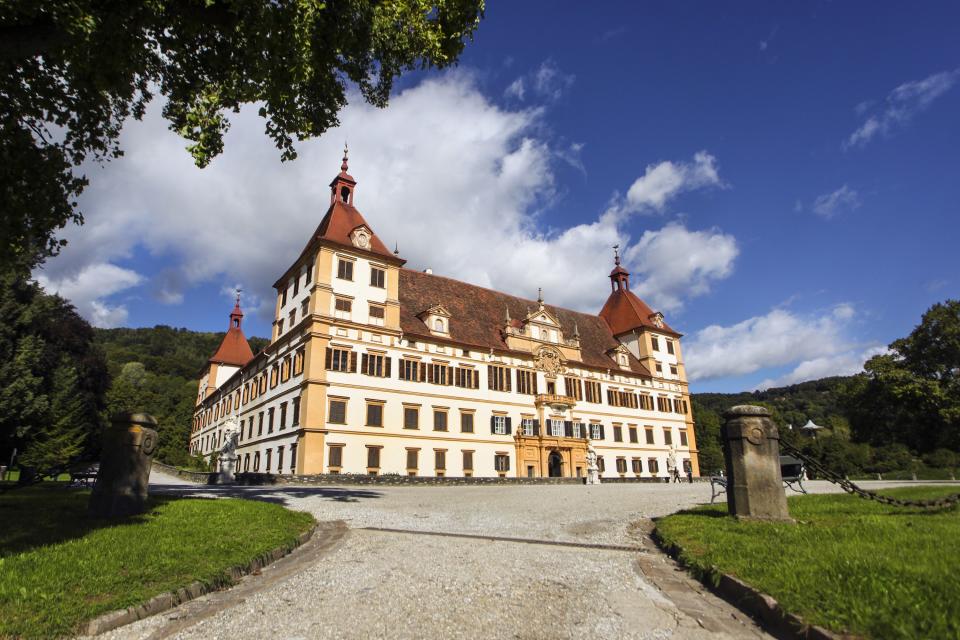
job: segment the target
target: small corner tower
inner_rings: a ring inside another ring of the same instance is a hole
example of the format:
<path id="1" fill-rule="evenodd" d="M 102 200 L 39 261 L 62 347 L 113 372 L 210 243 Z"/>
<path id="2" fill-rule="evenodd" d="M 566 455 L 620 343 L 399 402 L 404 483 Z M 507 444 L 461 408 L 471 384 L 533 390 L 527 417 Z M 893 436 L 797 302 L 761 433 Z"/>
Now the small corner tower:
<path id="1" fill-rule="evenodd" d="M 210 359 L 201 376 L 197 401 L 198 404 L 232 375 L 250 361 L 254 356 L 242 328 L 242 320 L 244 315 L 240 306 L 240 295 L 238 291 L 234 308 L 230 314 L 230 321 L 228 329 L 218 349 Z"/>

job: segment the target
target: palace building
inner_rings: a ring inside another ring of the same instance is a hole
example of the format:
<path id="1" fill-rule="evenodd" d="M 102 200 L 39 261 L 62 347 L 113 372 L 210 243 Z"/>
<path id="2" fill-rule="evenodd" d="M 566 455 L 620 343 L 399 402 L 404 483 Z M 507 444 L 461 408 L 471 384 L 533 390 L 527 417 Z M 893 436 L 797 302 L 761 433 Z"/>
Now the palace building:
<path id="1" fill-rule="evenodd" d="M 191 453 L 208 457 L 220 449 L 226 428 L 239 429 L 237 471 L 277 474 L 388 474 L 459 477 L 576 477 L 587 475 L 587 449 L 595 450 L 601 479 L 668 477 L 668 465 L 699 476 L 692 418 L 679 334 L 630 290 L 630 280 L 617 255 L 610 276 L 611 294 L 597 316 L 507 294 L 425 272 L 404 268 L 405 261 L 386 247 L 354 205 L 357 183 L 349 174 L 346 151 L 340 173 L 332 180 L 330 206 L 297 259 L 276 282 L 277 299 L 270 345 L 254 356 L 244 335 L 239 297 L 230 317 L 229 332 L 201 375 L 190 443 Z"/>

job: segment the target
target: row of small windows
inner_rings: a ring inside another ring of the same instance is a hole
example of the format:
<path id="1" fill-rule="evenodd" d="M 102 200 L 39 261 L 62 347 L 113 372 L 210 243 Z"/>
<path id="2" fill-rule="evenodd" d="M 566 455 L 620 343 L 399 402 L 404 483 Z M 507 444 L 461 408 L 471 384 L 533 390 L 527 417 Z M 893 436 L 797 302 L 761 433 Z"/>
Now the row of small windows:
<path id="1" fill-rule="evenodd" d="M 339 444 L 330 444 L 328 451 L 328 469 L 330 473 L 337 474 L 342 471 L 345 445 Z M 366 445 L 366 464 L 367 472 L 371 475 L 378 475 L 381 467 L 382 446 Z M 406 447 L 405 452 L 406 471 L 408 475 L 415 476 L 421 471 L 421 448 Z M 437 476 L 442 477 L 447 473 L 448 449 L 433 449 L 433 470 Z M 494 468 L 501 476 L 510 470 L 510 457 L 508 453 L 494 453 Z M 473 475 L 474 469 L 474 450 L 463 450 L 461 454 L 462 467 L 464 476 L 469 477 Z"/>
<path id="2" fill-rule="evenodd" d="M 668 354 L 675 354 L 675 350 L 674 341 L 671 339 L 665 339 L 666 346 L 666 350 Z M 657 336 L 651 336 L 651 341 L 653 351 L 661 351 L 659 337 Z"/>
<path id="3" fill-rule="evenodd" d="M 267 448 L 262 455 L 259 451 L 238 456 L 238 471 L 258 473 L 287 473 L 294 474 L 296 470 L 297 444 L 291 444 L 289 448 L 289 455 L 285 454 L 287 447 L 281 445 L 275 448 Z M 286 472 L 284 468 L 286 462 Z"/>
<path id="4" fill-rule="evenodd" d="M 402 380 L 473 389 L 479 389 L 479 371 L 471 366 L 453 366 L 443 362 L 425 363 L 419 360 L 400 358 L 398 378 Z M 535 371 L 526 369 L 512 369 L 499 365 L 487 365 L 487 386 L 489 390 L 509 392 L 513 389 L 512 380 L 516 380 L 515 387 L 518 394 L 535 395 L 539 394 L 538 377 Z M 564 385 L 567 395 L 578 401 L 601 404 L 603 400 L 600 382 L 564 376 Z M 654 410 L 654 396 L 644 393 L 607 388 L 607 402 L 610 406 L 649 410 Z M 328 347 L 326 351 L 326 370 L 353 373 L 357 372 L 357 352 L 345 347 Z M 365 353 L 361 355 L 360 372 L 368 376 L 391 377 L 391 358 L 384 355 Z M 657 411 L 687 415 L 689 405 L 685 399 L 656 396 Z M 555 383 L 548 382 L 548 393 L 556 393 Z"/>
<path id="5" fill-rule="evenodd" d="M 298 295 L 300 288 L 300 280 L 302 275 L 305 285 L 310 284 L 312 281 L 313 262 L 309 262 L 306 266 L 303 274 L 299 274 L 290 281 L 286 287 L 280 292 L 281 302 L 281 308 L 287 304 L 288 296 L 288 292 L 292 292 L 291 295 L 294 296 Z"/>
<path id="6" fill-rule="evenodd" d="M 239 443 L 254 438 L 254 430 L 256 427 L 256 437 L 264 435 L 265 428 L 268 435 L 274 433 L 275 429 L 281 431 L 288 427 L 297 427 L 300 422 L 300 398 L 296 397 L 289 401 L 281 402 L 277 408 L 269 408 L 249 418 L 240 421 L 238 439 Z M 208 453 L 220 446 L 222 437 L 221 432 L 209 434 L 194 444 L 194 453 Z"/>
<path id="7" fill-rule="evenodd" d="M 334 308 L 334 317 L 343 320 L 351 320 L 353 305 L 352 300 L 339 297 L 335 299 Z M 382 305 L 370 303 L 368 306 L 368 323 L 378 326 L 384 326 L 385 318 L 385 309 Z"/>
<path id="8" fill-rule="evenodd" d="M 269 368 L 264 370 L 244 384 L 242 388 L 228 394 L 194 419 L 194 431 L 201 429 L 225 416 L 258 397 L 282 383 L 287 381 L 292 376 L 300 375 L 303 371 L 305 352 L 302 348 L 294 354 L 287 356 Z"/>
<path id="9" fill-rule="evenodd" d="M 596 422 L 586 423 L 578 421 L 547 419 L 543 434 L 547 436 L 599 440 L 606 440 L 605 425 Z M 384 416 L 385 401 L 367 399 L 365 403 L 364 424 L 370 427 L 385 427 Z M 348 398 L 330 398 L 328 408 L 328 423 L 346 425 Z M 421 429 L 421 406 L 404 403 L 402 417 L 402 429 L 415 430 Z M 496 435 L 513 435 L 512 417 L 502 414 L 495 414 L 490 417 L 490 433 Z M 449 408 L 433 408 L 432 413 L 432 430 L 445 432 L 450 430 Z M 475 433 L 475 412 L 471 410 L 459 410 L 459 428 L 461 433 Z M 539 420 L 532 418 L 521 418 L 520 433 L 526 436 L 541 436 L 541 425 Z M 647 426 L 643 428 L 645 444 L 656 445 L 655 427 Z M 627 434 L 631 443 L 639 443 L 639 427 L 627 425 Z M 672 445 L 674 441 L 672 428 L 662 427 L 663 444 Z M 623 425 L 613 424 L 613 442 L 623 442 Z M 681 428 L 679 432 L 679 446 L 688 446 L 687 432 Z"/>

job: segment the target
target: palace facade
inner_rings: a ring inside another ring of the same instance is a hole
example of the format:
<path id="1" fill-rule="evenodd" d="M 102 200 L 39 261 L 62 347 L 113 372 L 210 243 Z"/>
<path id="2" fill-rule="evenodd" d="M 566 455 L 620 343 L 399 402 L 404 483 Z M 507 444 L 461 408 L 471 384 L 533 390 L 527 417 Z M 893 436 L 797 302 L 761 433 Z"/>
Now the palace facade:
<path id="1" fill-rule="evenodd" d="M 596 452 L 601 479 L 667 477 L 669 465 L 699 476 L 691 411 L 679 334 L 630 290 L 629 274 L 616 258 L 610 277 L 611 294 L 597 316 L 525 299 L 432 274 L 403 268 L 405 261 L 389 251 L 353 204 L 357 183 L 348 173 L 346 153 L 339 173 L 332 182 L 330 207 L 298 258 L 276 282 L 277 300 L 270 345 L 254 356 L 243 333 L 239 300 L 231 313 L 228 333 L 202 373 L 190 442 L 191 452 L 208 457 L 220 448 L 227 427 L 238 429 L 238 471 L 278 474 L 382 474 L 495 477 L 586 476 L 588 448 Z"/>

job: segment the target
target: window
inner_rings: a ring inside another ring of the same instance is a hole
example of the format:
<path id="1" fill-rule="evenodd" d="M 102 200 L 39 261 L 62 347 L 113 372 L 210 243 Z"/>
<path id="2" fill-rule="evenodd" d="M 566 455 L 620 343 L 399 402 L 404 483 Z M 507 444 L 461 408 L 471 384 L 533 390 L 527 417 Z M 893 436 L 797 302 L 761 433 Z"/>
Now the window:
<path id="1" fill-rule="evenodd" d="M 586 425 L 580 422 L 573 422 L 573 437 L 582 439 L 587 437 Z"/>
<path id="2" fill-rule="evenodd" d="M 638 434 L 636 426 L 628 426 L 629 438 L 630 443 L 638 443 Z"/>
<path id="3" fill-rule="evenodd" d="M 537 377 L 536 372 L 527 370 L 517 370 L 517 392 L 522 394 L 535 395 L 537 392 Z"/>
<path id="4" fill-rule="evenodd" d="M 261 456 L 260 452 L 256 452 L 254 455 L 254 472 L 259 472 L 260 468 L 260 464 Z"/>
<path id="5" fill-rule="evenodd" d="M 500 415 L 495 415 L 491 417 L 491 433 L 498 435 L 511 435 L 511 420 L 508 416 Z"/>
<path id="6" fill-rule="evenodd" d="M 655 438 L 654 431 L 653 427 L 647 426 L 649 427 L 645 427 L 645 432 L 646 444 L 652 445 L 655 444 Z"/>
<path id="7" fill-rule="evenodd" d="M 525 436 L 533 436 L 538 435 L 536 428 L 536 420 L 533 418 L 521 418 L 521 429 L 520 433 Z"/>
<path id="8" fill-rule="evenodd" d="M 335 424 L 346 424 L 346 408 L 347 404 L 346 400 L 331 399 L 329 403 L 329 411 L 328 422 Z"/>
<path id="9" fill-rule="evenodd" d="M 684 429 L 679 432 L 680 444 L 680 446 L 688 446 L 688 440 L 687 431 Z"/>
<path id="10" fill-rule="evenodd" d="M 655 351 L 660 351 L 659 338 L 656 336 L 651 336 L 651 340 L 652 348 Z"/>
<path id="11" fill-rule="evenodd" d="M 671 404 L 670 399 L 658 395 L 656 399 L 657 403 L 657 407 L 658 411 L 665 412 L 671 412 Z"/>
<path id="12" fill-rule="evenodd" d="M 342 459 L 343 445 L 331 445 L 329 451 L 328 466 L 338 468 L 342 466 Z"/>
<path id="13" fill-rule="evenodd" d="M 662 374 L 663 370 L 662 369 L 662 364 L 658 362 L 656 363 L 655 364 L 655 371 L 658 373 Z"/>
<path id="14" fill-rule="evenodd" d="M 291 368 L 291 360 L 290 355 L 284 358 L 281 366 L 281 370 L 280 381 L 285 382 L 289 380 Z"/>
<path id="15" fill-rule="evenodd" d="M 444 333 L 445 331 L 445 325 L 443 319 L 438 318 L 434 320 L 434 331 Z"/>
<path id="16" fill-rule="evenodd" d="M 352 306 L 352 301 L 344 298 L 336 298 L 335 303 L 335 317 L 339 319 L 344 319 L 348 320 L 351 318 Z"/>
<path id="17" fill-rule="evenodd" d="M 282 473 L 283 469 L 283 462 L 284 446 L 279 446 L 277 449 L 277 473 Z"/>
<path id="18" fill-rule="evenodd" d="M 642 466 L 642 460 L 638 458 L 632 458 L 632 469 L 633 473 L 640 475 L 643 471 Z"/>
<path id="19" fill-rule="evenodd" d="M 367 446 L 367 465 L 368 469 L 378 469 L 380 466 L 380 451 L 381 447 L 377 446 Z"/>
<path id="20" fill-rule="evenodd" d="M 299 274 L 295 277 L 294 277 L 292 281 L 293 293 L 294 296 L 298 294 L 299 290 Z"/>
<path id="21" fill-rule="evenodd" d="M 378 326 L 384 326 L 385 310 L 383 306 L 371 304 L 369 306 L 369 323 Z"/>
<path id="22" fill-rule="evenodd" d="M 463 451 L 463 468 L 466 476 L 467 475 L 471 474 L 473 470 L 473 451 Z"/>
<path id="23" fill-rule="evenodd" d="M 670 373 L 675 376 L 678 375 L 678 367 L 675 365 L 670 365 Z"/>
<path id="24" fill-rule="evenodd" d="M 365 375 L 377 377 L 390 377 L 391 359 L 380 354 L 370 354 L 364 353 L 361 358 L 361 372 Z"/>
<path id="25" fill-rule="evenodd" d="M 338 261 L 338 270 L 337 277 L 341 279 L 353 281 L 353 273 L 354 265 L 353 261 L 341 258 Z"/>
<path id="26" fill-rule="evenodd" d="M 282 334 L 284 330 L 284 320 L 280 318 L 277 322 L 278 331 L 278 335 Z"/>
<path id="27" fill-rule="evenodd" d="M 296 323 L 296 309 L 292 309 L 289 313 L 288 320 L 288 325 L 291 330 Z"/>
<path id="28" fill-rule="evenodd" d="M 454 382 L 456 386 L 471 389 L 477 389 L 479 385 L 479 376 L 477 370 L 471 367 L 459 367 L 454 370 Z"/>
<path id="29" fill-rule="evenodd" d="M 418 468 L 418 459 L 419 449 L 407 449 L 406 460 L 406 465 L 407 471 L 411 473 L 411 475 L 415 475 Z"/>
<path id="30" fill-rule="evenodd" d="M 306 264 L 305 275 L 305 283 L 308 284 L 312 282 L 312 278 L 313 262 Z"/>
<path id="31" fill-rule="evenodd" d="M 651 474 L 656 474 L 659 470 L 658 460 L 655 458 L 648 458 L 648 469 Z"/>
<path id="32" fill-rule="evenodd" d="M 565 434 L 565 425 L 564 421 L 560 420 L 553 419 L 549 421 L 550 435 L 556 437 L 563 437 Z"/>
<path id="33" fill-rule="evenodd" d="M 448 431 L 447 410 L 443 409 L 435 409 L 433 413 L 434 431 Z"/>
<path id="34" fill-rule="evenodd" d="M 653 410 L 653 400 L 651 395 L 647 394 L 639 394 L 639 408 L 651 411 Z"/>
<path id="35" fill-rule="evenodd" d="M 509 471 L 510 467 L 510 462 L 508 454 L 497 453 L 494 460 L 495 464 L 495 470 L 499 473 L 504 473 Z"/>
<path id="36" fill-rule="evenodd" d="M 614 433 L 614 442 L 623 442 L 622 431 L 622 427 L 618 425 L 614 425 L 613 429 Z"/>
<path id="37" fill-rule="evenodd" d="M 419 409 L 415 407 L 406 406 L 408 407 L 404 407 L 404 429 L 418 429 L 419 415 Z"/>
<path id="38" fill-rule="evenodd" d="M 328 347 L 326 350 L 326 370 L 348 372 L 356 372 L 356 355 L 349 349 L 334 347 Z"/>
<path id="39" fill-rule="evenodd" d="M 383 427 L 383 404 L 376 402 L 368 402 L 366 406 L 366 426 Z"/>
<path id="40" fill-rule="evenodd" d="M 451 385 L 453 381 L 453 368 L 445 363 L 430 363 L 426 365 L 426 381 L 434 384 L 443 385 Z"/>
<path id="41" fill-rule="evenodd" d="M 672 429 L 668 428 L 664 428 L 664 445 L 672 445 Z"/>
<path id="42" fill-rule="evenodd" d="M 622 474 L 626 474 L 627 470 L 627 464 L 625 458 L 618 457 L 616 460 L 616 469 L 618 473 Z"/>
<path id="43" fill-rule="evenodd" d="M 605 472 L 605 462 L 603 456 L 598 456 L 597 459 L 597 464 L 599 472 L 601 473 Z"/>
<path id="44" fill-rule="evenodd" d="M 371 267 L 370 278 L 370 286 L 381 288 L 385 288 L 385 270 L 375 267 Z"/>
<path id="45" fill-rule="evenodd" d="M 271 470 L 272 458 L 272 449 L 267 449 L 265 455 L 265 471 L 268 472 Z"/>
<path id="46" fill-rule="evenodd" d="M 300 398 L 298 397 L 292 400 L 292 420 L 291 425 L 295 426 L 299 425 L 300 409 Z"/>
<path id="47" fill-rule="evenodd" d="M 583 392 L 581 380 L 570 377 L 564 377 L 564 383 L 566 394 L 578 401 L 583 401 Z"/>
<path id="48" fill-rule="evenodd" d="M 446 450 L 435 450 L 435 469 L 438 473 L 445 471 Z"/>
<path id="49" fill-rule="evenodd" d="M 488 365 L 488 388 L 492 390 L 509 392 L 511 388 L 509 369 L 506 367 L 495 365 Z"/>
<path id="50" fill-rule="evenodd" d="M 274 426 L 275 408 L 269 408 L 268 411 L 268 433 L 272 433 L 274 430 Z"/>
<path id="51" fill-rule="evenodd" d="M 264 416 L 264 412 L 261 411 L 258 415 L 258 431 L 257 435 L 260 436 L 263 434 Z"/>
<path id="52" fill-rule="evenodd" d="M 301 317 L 305 318 L 308 314 L 309 306 L 309 299 L 304 299 L 301 303 L 300 311 Z"/>
<path id="53" fill-rule="evenodd" d="M 674 354 L 675 352 L 674 344 L 673 340 L 668 339 L 664 342 L 666 342 L 666 346 L 668 354 Z"/>
<path id="54" fill-rule="evenodd" d="M 461 412 L 461 432 L 466 433 L 474 433 L 474 414 L 471 412 Z"/>
<path id="55" fill-rule="evenodd" d="M 604 430 L 604 425 L 596 423 L 591 423 L 590 427 L 591 429 L 591 439 L 596 440 L 603 440 L 605 435 Z"/>
<path id="56" fill-rule="evenodd" d="M 281 307 L 285 306 L 287 302 L 287 288 L 285 287 L 281 294 Z"/>
<path id="57" fill-rule="evenodd" d="M 400 369 L 400 380 L 417 381 L 423 381 L 425 370 L 417 360 L 402 359 Z"/>
<path id="58" fill-rule="evenodd" d="M 291 474 L 295 473 L 296 469 L 297 453 L 297 444 L 292 444 L 290 447 L 290 461 L 289 470 Z"/>
<path id="59" fill-rule="evenodd" d="M 600 383 L 593 381 L 584 381 L 585 391 L 585 398 L 587 402 L 596 403 L 601 403 L 601 390 Z"/>
<path id="60" fill-rule="evenodd" d="M 279 377 L 279 368 L 276 364 L 271 367 L 270 376 L 270 380 L 269 384 L 271 389 L 276 387 L 278 383 Z"/>

